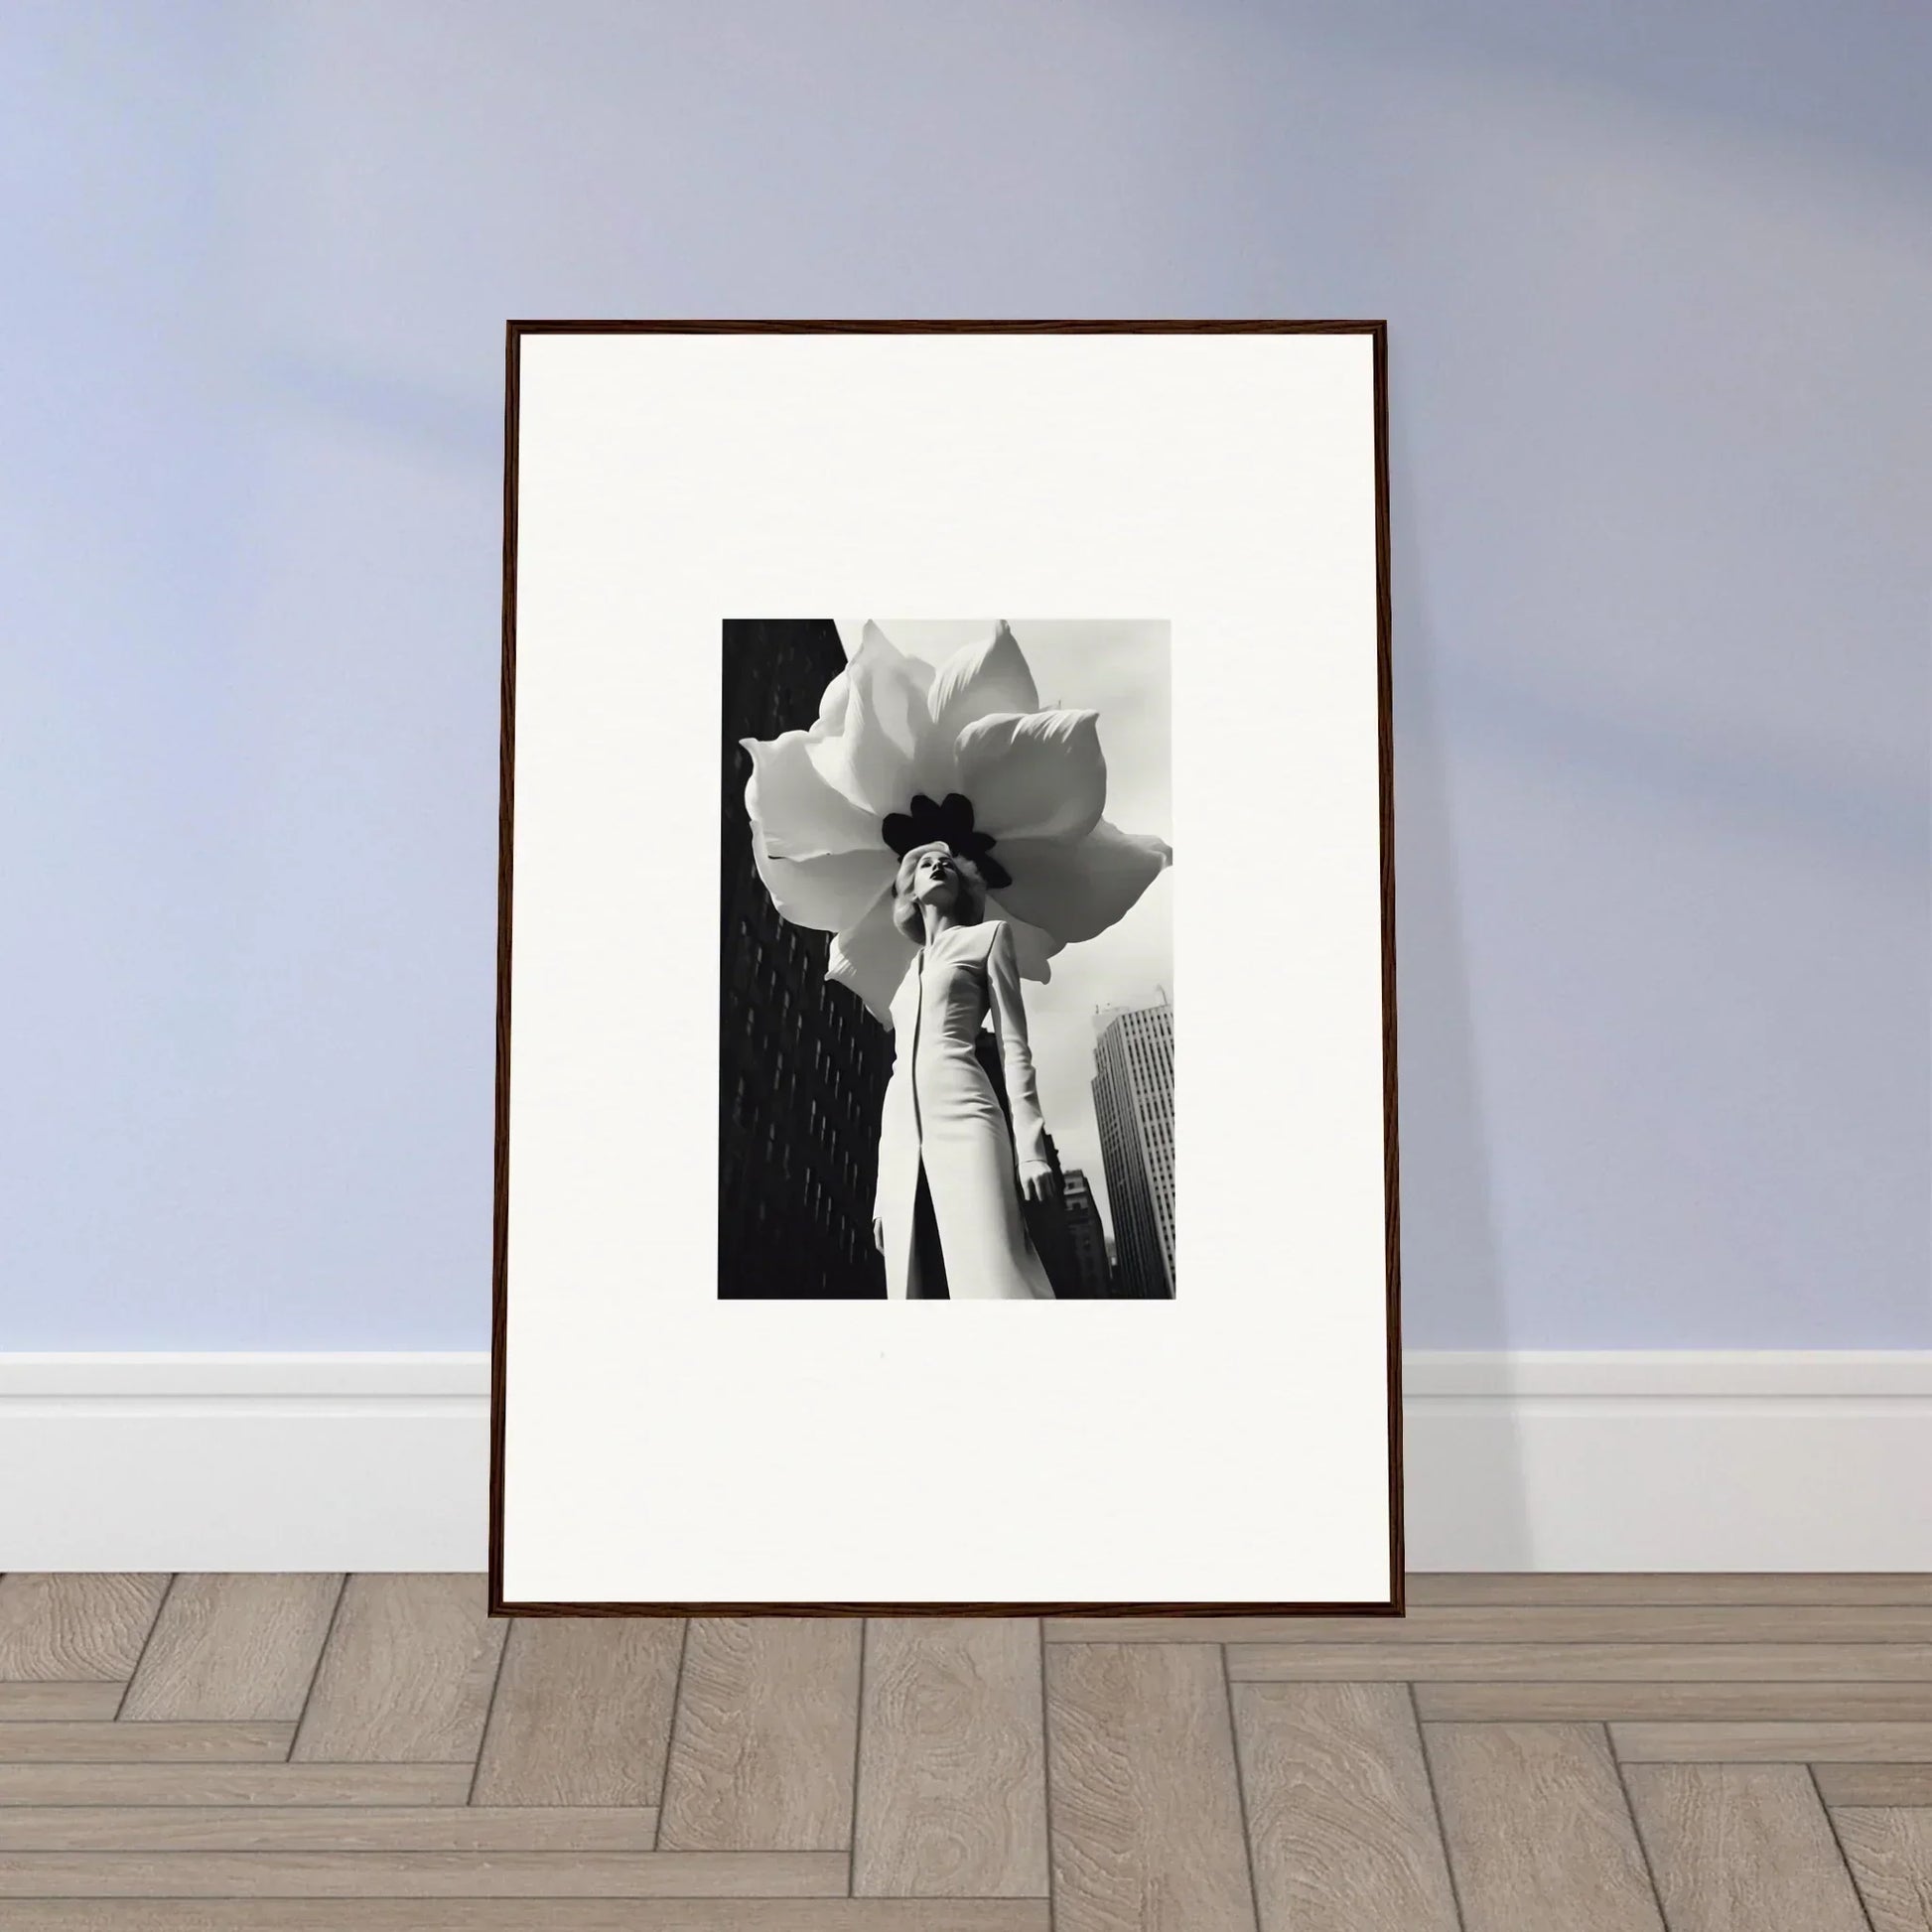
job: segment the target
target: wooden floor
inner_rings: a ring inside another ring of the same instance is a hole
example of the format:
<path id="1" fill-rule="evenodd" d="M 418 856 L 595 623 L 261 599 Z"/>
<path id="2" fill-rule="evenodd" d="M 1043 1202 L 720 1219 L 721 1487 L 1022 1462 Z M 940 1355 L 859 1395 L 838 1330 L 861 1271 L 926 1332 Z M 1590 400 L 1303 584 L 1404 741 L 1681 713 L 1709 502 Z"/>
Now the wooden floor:
<path id="1" fill-rule="evenodd" d="M 1406 1619 L 489 1620 L 474 1576 L 13 1576 L 0 1580 L 0 1927 L 113 1931 L 646 1932 L 1927 1932 L 1932 1926 L 1932 1577 L 1421 1577 Z"/>

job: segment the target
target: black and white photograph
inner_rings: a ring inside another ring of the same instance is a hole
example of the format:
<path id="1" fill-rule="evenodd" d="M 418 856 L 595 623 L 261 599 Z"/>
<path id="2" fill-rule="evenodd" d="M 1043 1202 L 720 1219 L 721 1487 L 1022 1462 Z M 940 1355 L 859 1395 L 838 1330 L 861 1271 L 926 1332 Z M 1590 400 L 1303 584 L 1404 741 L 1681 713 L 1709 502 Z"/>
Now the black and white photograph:
<path id="1" fill-rule="evenodd" d="M 1399 1351 L 1384 334 L 1378 323 L 515 323 L 507 344 L 494 1390 L 496 1596 L 506 1607 L 875 1606 L 1389 1605 L 1399 1581 Z M 1280 1536 L 1255 1539 L 1240 1470 L 1294 1469 Z M 1080 1303 L 1074 1312 L 898 1314 L 874 1304 Z"/>
<path id="2" fill-rule="evenodd" d="M 1162 620 L 728 620 L 723 625 L 718 1294 L 723 1299 L 1173 1300 L 1176 1276 L 1169 629 Z"/>

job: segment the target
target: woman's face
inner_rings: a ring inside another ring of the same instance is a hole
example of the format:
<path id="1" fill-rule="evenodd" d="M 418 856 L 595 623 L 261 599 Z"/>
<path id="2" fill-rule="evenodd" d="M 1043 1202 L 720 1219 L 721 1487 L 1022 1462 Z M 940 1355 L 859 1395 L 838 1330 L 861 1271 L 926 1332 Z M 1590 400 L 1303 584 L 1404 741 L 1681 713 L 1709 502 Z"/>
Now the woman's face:
<path id="1" fill-rule="evenodd" d="M 957 863 L 948 851 L 937 849 L 921 854 L 915 862 L 911 892 L 914 901 L 944 911 L 956 909 L 960 899 L 961 879 Z"/>

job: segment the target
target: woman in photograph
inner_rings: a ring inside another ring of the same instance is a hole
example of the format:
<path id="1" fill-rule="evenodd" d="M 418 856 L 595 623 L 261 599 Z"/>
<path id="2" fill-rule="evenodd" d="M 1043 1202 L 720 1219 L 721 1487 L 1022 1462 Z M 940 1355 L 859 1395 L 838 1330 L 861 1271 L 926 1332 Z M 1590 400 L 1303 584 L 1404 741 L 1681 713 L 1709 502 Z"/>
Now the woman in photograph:
<path id="1" fill-rule="evenodd" d="M 907 850 L 897 866 L 894 921 L 917 951 L 891 1006 L 896 1057 L 883 1108 L 874 1234 L 885 1261 L 889 1298 L 1053 1300 L 1053 1291 L 1023 1224 L 1020 1198 L 1046 1201 L 1056 1188 L 1035 1085 L 1013 936 L 1005 920 L 985 918 L 986 885 L 976 866 L 940 842 Z M 1012 1129 L 974 1047 L 989 1012 L 994 1022 L 1012 1118 Z"/>

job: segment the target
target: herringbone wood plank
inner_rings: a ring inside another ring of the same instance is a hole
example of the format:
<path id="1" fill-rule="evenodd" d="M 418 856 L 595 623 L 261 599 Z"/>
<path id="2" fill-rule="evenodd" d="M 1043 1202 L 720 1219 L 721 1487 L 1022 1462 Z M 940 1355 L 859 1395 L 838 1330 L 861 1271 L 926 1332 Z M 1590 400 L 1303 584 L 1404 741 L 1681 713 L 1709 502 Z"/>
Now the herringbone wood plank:
<path id="1" fill-rule="evenodd" d="M 469 1764 L 388 1764 L 188 1763 L 69 1762 L 0 1765 L 0 1806 L 113 1807 L 247 1806 L 267 1807 L 463 1805 L 468 1798 L 473 1772 Z"/>
<path id="2" fill-rule="evenodd" d="M 650 1851 L 654 1845 L 656 1817 L 652 1808 L 590 1809 L 555 1806 L 492 1808 L 458 1803 L 417 1806 L 394 1804 L 352 1806 L 287 1803 L 275 1805 L 203 1806 L 175 1805 L 0 1808 L 0 1851 L 223 1852 L 280 1851 L 496 1852 Z"/>
<path id="3" fill-rule="evenodd" d="M 17 1932 L 1051 1932 L 1046 1901 L 907 1901 L 867 1899 L 594 1900 L 548 1896 L 452 1901 L 424 1898 L 310 1901 L 271 1898 L 132 1900 L 37 1898 L 30 1905 L 32 1920 L 0 1918 L 0 1925 Z"/>
<path id="4" fill-rule="evenodd" d="M 1212 1647 L 1196 1644 L 1056 1645 L 1045 1657 L 1055 1932 L 1254 1932 L 1255 1908 L 1244 1838 L 1236 1760 L 1221 1660 Z"/>
<path id="5" fill-rule="evenodd" d="M 1837 1831 L 1874 1932 L 1924 1932 L 1932 1923 L 1932 1809 L 1847 1808 L 1834 1814 Z"/>
<path id="6" fill-rule="evenodd" d="M 169 1583 L 165 1575 L 14 1574 L 0 1578 L 0 1680 L 126 1680 L 134 1669 Z"/>
<path id="7" fill-rule="evenodd" d="M 1233 1709 L 1262 1932 L 1357 1932 L 1364 1927 L 1402 1927 L 1407 1932 L 1456 1932 L 1457 1916 L 1412 1703 L 1406 1686 L 1376 1684 L 1245 1684 L 1233 1687 Z"/>
<path id="8" fill-rule="evenodd" d="M 1611 1736 L 1618 1758 L 1625 1763 L 1664 1762 L 1735 1763 L 1857 1761 L 1887 1763 L 1932 1762 L 1932 1723 L 1845 1722 L 1691 1723 L 1612 1724 Z"/>
<path id="9" fill-rule="evenodd" d="M 0 1723 L 0 1764 L 97 1762 L 102 1763 L 260 1762 L 286 1759 L 295 1728 L 291 1724 L 28 1722 Z"/>
<path id="10" fill-rule="evenodd" d="M 85 1682 L 28 1681 L 0 1684 L 0 1721 L 64 1721 L 111 1722 L 118 1716 L 126 1687 L 115 1681 Z"/>
<path id="11" fill-rule="evenodd" d="M 1809 1773 L 1801 1765 L 1670 1765 L 1633 1766 L 1626 1774 L 1627 1788 L 1672 1932 L 1865 1932 L 1863 1912 Z"/>
<path id="12" fill-rule="evenodd" d="M 187 1575 L 177 1579 L 158 1616 L 119 1715 L 127 1720 L 296 1720 L 300 1719 L 344 1582 L 339 1575 Z"/>
<path id="13" fill-rule="evenodd" d="M 850 1846 L 862 1629 L 854 1618 L 697 1618 L 690 1621 L 660 1814 L 660 1846 L 678 1850 L 846 1850 Z"/>
<path id="14" fill-rule="evenodd" d="M 0 1898 L 92 1895 L 193 1898 L 231 1897 L 672 1897 L 794 1898 L 845 1894 L 848 1863 L 842 1855 L 782 1853 L 589 1853 L 563 1858 L 548 1853 L 490 1852 L 483 1855 L 330 1851 L 229 1854 L 159 1852 L 90 1854 L 0 1853 Z"/>
<path id="15" fill-rule="evenodd" d="M 1837 1723 L 1875 1720 L 1932 1720 L 1932 1683 L 1621 1682 L 1528 1683 L 1439 1683 L 1423 1681 L 1415 1684 L 1419 1712 L 1424 1721 L 1637 1722 L 1705 1723 L 1794 1720 Z"/>
<path id="16" fill-rule="evenodd" d="M 1915 1808 L 1932 1809 L 1932 1763 L 1900 1764 L 1852 1762 L 1818 1762 L 1811 1766 L 1823 1800 L 1829 1807 Z"/>
<path id="17" fill-rule="evenodd" d="M 1466 1932 L 1523 1932 L 1530 1927 L 1566 1927 L 1571 1932 L 1663 1932 L 1663 1924 L 1614 1762 L 1599 1726 L 1537 1725 L 1431 1725 L 1424 1733 Z"/>
<path id="18" fill-rule="evenodd" d="M 1818 1644 L 1703 1643 L 1695 1644 L 1482 1643 L 1297 1644 L 1230 1643 L 1227 1648 L 1230 1675 L 1238 1681 L 1535 1682 L 1620 1681 L 1646 1683 L 1792 1682 L 1932 1682 L 1932 1643 Z"/>
<path id="19" fill-rule="evenodd" d="M 1009 1619 L 880 1618 L 868 1623 L 852 1887 L 861 1896 L 1045 1896 L 1048 1890 L 1047 1844 L 1040 1647 L 1036 1621 Z"/>
<path id="20" fill-rule="evenodd" d="M 661 1795 L 683 1632 L 678 1619 L 536 1619 L 519 1620 L 510 1630 L 479 1766 L 473 1802 L 498 1806 L 567 1805 L 578 1806 L 656 1805 Z"/>
<path id="21" fill-rule="evenodd" d="M 345 1589 L 295 1743 L 292 1758 L 307 1762 L 372 1761 L 405 1763 L 445 1760 L 474 1762 L 479 1751 L 505 1633 L 504 1621 L 487 1617 L 483 1579 L 470 1575 L 383 1575 L 352 1576 Z"/>

